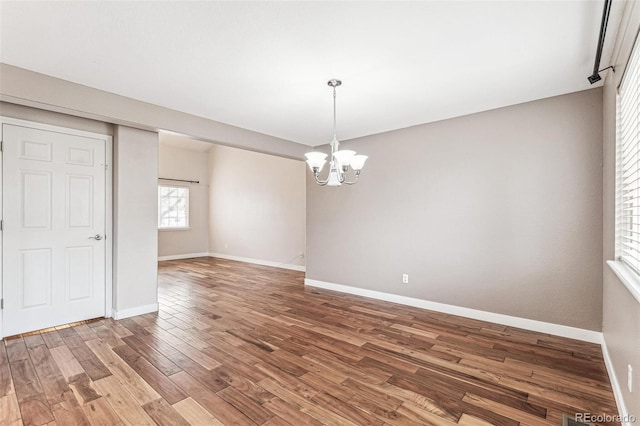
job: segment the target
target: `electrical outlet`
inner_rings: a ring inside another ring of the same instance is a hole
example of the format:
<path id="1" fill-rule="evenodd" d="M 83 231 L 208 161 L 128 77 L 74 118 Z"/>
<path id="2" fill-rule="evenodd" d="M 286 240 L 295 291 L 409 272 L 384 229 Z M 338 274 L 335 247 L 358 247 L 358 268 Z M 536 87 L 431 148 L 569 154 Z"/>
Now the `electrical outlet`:
<path id="1" fill-rule="evenodd" d="M 402 274 L 402 281 L 404 284 L 408 284 L 409 280 L 409 278 L 408 274 Z"/>
<path id="2" fill-rule="evenodd" d="M 631 365 L 629 363 L 628 366 L 628 378 L 627 383 L 629 392 L 631 393 L 633 388 L 633 370 Z"/>
<path id="3" fill-rule="evenodd" d="M 300 252 L 299 255 L 300 258 L 304 259 L 305 255 L 304 252 Z"/>

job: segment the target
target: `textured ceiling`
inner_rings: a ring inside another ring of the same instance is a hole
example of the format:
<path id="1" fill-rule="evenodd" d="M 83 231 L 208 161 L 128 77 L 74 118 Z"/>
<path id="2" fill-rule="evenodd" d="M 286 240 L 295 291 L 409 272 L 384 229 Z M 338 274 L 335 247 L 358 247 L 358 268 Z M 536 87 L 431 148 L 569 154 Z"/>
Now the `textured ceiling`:
<path id="1" fill-rule="evenodd" d="M 325 81 L 336 76 L 345 82 L 338 90 L 338 137 L 347 139 L 590 88 L 586 78 L 591 73 L 602 12 L 602 1 L 512 1 L 326 2 L 0 2 L 1 61 L 19 67 L 312 146 L 328 142 L 331 137 L 331 93 Z M 615 38 L 622 3 L 615 2 L 607 40 Z M 603 56 L 603 68 L 610 54 L 610 45 Z"/>

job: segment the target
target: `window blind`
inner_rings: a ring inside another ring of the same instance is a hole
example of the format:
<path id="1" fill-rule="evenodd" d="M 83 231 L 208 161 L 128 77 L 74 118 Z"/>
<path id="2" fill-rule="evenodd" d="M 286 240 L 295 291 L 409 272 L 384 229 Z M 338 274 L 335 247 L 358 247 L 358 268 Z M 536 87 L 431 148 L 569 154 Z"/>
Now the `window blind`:
<path id="1" fill-rule="evenodd" d="M 622 82 L 619 88 L 617 99 L 617 190 L 617 254 L 619 259 L 640 275 L 640 47 L 640 43 L 635 44 Z"/>

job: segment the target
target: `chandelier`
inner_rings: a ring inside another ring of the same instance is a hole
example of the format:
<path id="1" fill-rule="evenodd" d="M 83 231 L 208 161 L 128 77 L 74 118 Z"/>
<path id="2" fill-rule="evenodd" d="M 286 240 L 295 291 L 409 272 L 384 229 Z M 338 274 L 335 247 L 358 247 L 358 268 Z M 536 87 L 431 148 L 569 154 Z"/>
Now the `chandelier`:
<path id="1" fill-rule="evenodd" d="M 339 142 L 336 136 L 336 88 L 342 84 L 341 80 L 333 79 L 328 81 L 328 85 L 333 88 L 333 138 L 330 143 L 331 151 L 328 176 L 324 180 L 320 179 L 319 175 L 326 162 L 327 154 L 322 152 L 315 151 L 305 154 L 306 161 L 314 175 L 317 184 L 323 186 L 341 186 L 343 183 L 351 185 L 357 183 L 362 169 L 368 157 L 365 155 L 356 155 L 356 152 L 351 150 L 339 150 Z M 353 181 L 348 181 L 346 177 L 350 167 L 355 173 L 355 177 Z"/>

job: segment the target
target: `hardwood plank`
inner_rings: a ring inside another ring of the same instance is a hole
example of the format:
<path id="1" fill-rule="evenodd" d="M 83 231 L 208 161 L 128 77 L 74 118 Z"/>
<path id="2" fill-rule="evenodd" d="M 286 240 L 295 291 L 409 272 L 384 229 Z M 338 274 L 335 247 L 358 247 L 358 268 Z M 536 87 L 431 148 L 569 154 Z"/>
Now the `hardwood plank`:
<path id="1" fill-rule="evenodd" d="M 143 405 L 143 408 L 152 419 L 160 426 L 174 426 L 172 425 L 181 426 L 189 426 L 189 424 L 176 410 L 163 399 L 159 399 Z"/>
<path id="2" fill-rule="evenodd" d="M 202 350 L 208 346 L 206 342 L 202 340 L 202 336 L 194 329 L 190 329 L 184 330 L 177 328 L 173 328 L 166 331 L 171 334 L 177 338 L 182 342 L 190 345 L 194 347 L 195 349 Z M 176 347 L 181 344 L 177 344 Z"/>
<path id="3" fill-rule="evenodd" d="M 11 393 L 4 396 L 0 397 L 0 424 L 16 424 L 21 421 L 21 416 L 19 404 L 15 394 Z"/>
<path id="4" fill-rule="evenodd" d="M 183 370 L 193 377 L 196 377 L 201 384 L 213 392 L 217 392 L 227 387 L 229 384 L 220 377 L 216 371 L 212 370 L 211 371 L 206 369 L 181 353 L 177 352 L 171 356 L 171 360 L 181 367 Z"/>
<path id="5" fill-rule="evenodd" d="M 150 363 L 127 345 L 116 347 L 112 350 L 117 354 L 147 383 L 170 404 L 175 403 L 187 397 L 176 385 Z"/>
<path id="6" fill-rule="evenodd" d="M 49 423 L 55 420 L 52 414 L 51 410 L 43 395 L 37 396 L 26 399 L 22 399 L 18 398 L 23 423 L 26 425 L 40 425 Z"/>
<path id="7" fill-rule="evenodd" d="M 82 366 L 78 362 L 67 346 L 59 346 L 54 348 L 50 348 L 49 350 L 58 367 L 62 373 L 64 377 L 68 380 L 69 378 L 79 374 L 84 373 Z"/>
<path id="8" fill-rule="evenodd" d="M 214 370 L 217 376 L 236 389 L 259 404 L 262 404 L 272 398 L 273 398 L 273 395 L 265 390 L 249 379 L 243 376 L 244 375 L 230 367 L 221 366 Z"/>
<path id="9" fill-rule="evenodd" d="M 223 423 L 225 423 L 251 426 L 255 424 L 246 416 L 203 385 L 197 380 L 184 371 L 170 376 L 170 379 L 179 386 L 182 390 Z"/>
<path id="10" fill-rule="evenodd" d="M 262 425 L 264 426 L 291 426 L 291 424 L 277 417 L 274 417 L 271 419 Z"/>
<path id="11" fill-rule="evenodd" d="M 62 425 L 90 425 L 89 421 L 83 410 L 76 400 L 65 400 L 52 406 L 51 409 L 54 417 L 57 424 Z"/>
<path id="12" fill-rule="evenodd" d="M 49 349 L 60 346 L 64 345 L 64 342 L 62 338 L 56 330 L 51 330 L 51 331 L 44 333 L 40 334 L 43 339 L 46 345 Z"/>
<path id="13" fill-rule="evenodd" d="M 95 381 L 111 375 L 111 371 L 96 357 L 95 357 L 84 360 L 80 360 L 79 363 L 82 367 L 91 380 Z"/>
<path id="14" fill-rule="evenodd" d="M 109 404 L 117 414 L 122 422 L 126 425 L 138 426 L 149 425 L 154 425 L 155 423 L 136 401 L 132 394 L 126 390 L 114 375 L 110 375 L 93 383 L 94 387 L 99 394 L 106 399 Z"/>
<path id="15" fill-rule="evenodd" d="M 78 404 L 74 397 L 73 392 L 66 381 L 56 363 L 45 344 L 29 348 L 29 353 L 37 374 L 48 404 L 51 408 L 53 414 L 57 422 L 63 419 L 76 418 L 81 419 L 83 416 L 78 414 L 79 410 Z"/>
<path id="16" fill-rule="evenodd" d="M 30 359 L 25 360 L 20 360 L 10 363 L 13 382 L 15 391 L 19 399 L 25 399 L 43 393 L 41 385 Z"/>
<path id="17" fill-rule="evenodd" d="M 230 386 L 220 391 L 216 394 L 233 406 L 254 422 L 259 425 L 264 423 L 274 416 L 273 414 L 254 401 L 249 398 L 232 386 Z"/>
<path id="18" fill-rule="evenodd" d="M 337 398 L 330 394 L 323 392 L 318 392 L 312 399 L 313 402 L 330 410 L 348 420 L 360 425 L 382 425 L 385 423 L 373 415 Z"/>
<path id="19" fill-rule="evenodd" d="M 223 342 L 216 342 L 214 346 L 205 348 L 203 352 L 220 363 L 220 364 L 228 367 L 241 374 L 246 378 L 254 382 L 256 382 L 266 377 L 263 373 L 257 370 L 252 364 L 252 363 L 260 362 L 260 360 L 251 358 L 247 353 L 247 355 L 233 346 Z"/>
<path id="20" fill-rule="evenodd" d="M 62 339 L 63 344 L 67 346 L 77 360 L 80 361 L 88 359 L 95 358 L 95 356 L 91 350 L 88 347 L 83 339 L 78 335 L 72 335 L 74 336 L 69 336 Z"/>
<path id="21" fill-rule="evenodd" d="M 529 394 L 528 400 L 531 400 L 531 396 L 536 396 L 548 401 L 559 402 L 569 407 L 573 407 L 577 410 L 574 412 L 592 412 L 597 407 L 602 412 L 610 412 L 615 405 L 608 403 L 604 404 L 600 401 L 586 399 L 580 396 L 570 394 L 559 391 L 552 385 L 541 385 L 524 380 L 514 379 L 503 377 L 500 382 L 503 385 L 525 392 Z"/>
<path id="22" fill-rule="evenodd" d="M 57 364 L 46 345 L 43 344 L 38 346 L 30 348 L 28 351 L 31 359 L 39 378 L 61 376 L 62 374 Z"/>
<path id="23" fill-rule="evenodd" d="M 0 343 L 0 365 L 7 364 L 9 362 L 4 342 Z"/>
<path id="24" fill-rule="evenodd" d="M 41 377 L 40 380 L 41 385 L 48 404 L 51 406 L 56 404 L 75 399 L 73 392 L 62 375 L 56 375 L 58 376 L 46 377 Z"/>
<path id="25" fill-rule="evenodd" d="M 173 405 L 174 409 L 190 424 L 195 425 L 201 425 L 224 426 L 221 422 L 199 404 L 190 397 L 178 402 Z"/>
<path id="26" fill-rule="evenodd" d="M 93 328 L 88 326 L 89 325 L 81 325 L 74 327 L 74 328 L 79 337 L 83 340 L 92 340 L 100 337 L 96 335 L 96 334 Z"/>
<path id="27" fill-rule="evenodd" d="M 117 337 L 122 338 L 133 335 L 133 333 L 120 323 L 111 319 L 107 319 L 102 323 L 107 327 L 114 333 Z"/>
<path id="28" fill-rule="evenodd" d="M 91 425 L 109 426 L 121 424 L 120 419 L 107 402 L 105 398 L 101 397 L 85 404 L 82 408 Z"/>
<path id="29" fill-rule="evenodd" d="M 518 422 L 529 424 L 535 424 L 544 421 L 546 414 L 546 410 L 543 417 L 533 415 L 508 406 L 503 405 L 499 403 L 486 398 L 483 398 L 473 394 L 467 393 L 462 400 L 478 407 L 487 409 L 491 411 L 498 412 Z"/>
<path id="30" fill-rule="evenodd" d="M 15 393 L 13 386 L 13 382 L 11 376 L 11 372 L 8 364 L 0 364 L 0 397 L 2 397 Z"/>
<path id="31" fill-rule="evenodd" d="M 281 399 L 291 402 L 300 410 L 326 424 L 345 425 L 355 425 L 357 424 L 331 411 L 310 402 L 305 398 L 290 390 L 285 388 L 277 382 L 270 378 L 266 378 L 258 384 Z"/>
<path id="32" fill-rule="evenodd" d="M 101 361 L 105 365 L 109 368 L 112 373 L 116 376 L 122 384 L 134 397 L 141 405 L 159 398 L 161 396 L 148 384 L 130 367 L 114 353 L 108 343 L 100 340 L 87 341 L 87 344 Z"/>
<path id="33" fill-rule="evenodd" d="M 44 345 L 45 343 L 41 335 L 39 334 L 35 334 L 28 336 L 24 337 L 24 341 L 27 348 L 32 348 L 36 347 L 40 345 Z"/>
<path id="34" fill-rule="evenodd" d="M 125 343 L 148 361 L 164 374 L 168 376 L 181 371 L 181 368 L 179 367 L 160 352 L 145 343 L 139 338 L 136 336 L 132 335 L 123 337 L 122 339 Z"/>
<path id="35" fill-rule="evenodd" d="M 192 346 L 187 344 L 176 345 L 175 348 L 195 362 L 196 362 L 206 369 L 211 370 L 221 366 L 219 362 L 205 354 L 201 351 L 196 349 Z"/>
<path id="36" fill-rule="evenodd" d="M 5 342 L 7 354 L 9 362 L 12 362 L 21 360 L 25 360 L 29 358 L 28 351 L 23 339 L 20 338 L 18 339 L 9 340 Z"/>
<path id="37" fill-rule="evenodd" d="M 123 345 L 125 343 L 110 329 L 103 325 L 92 328 L 96 334 L 103 342 L 107 343 L 110 347 L 114 347 Z"/>
<path id="38" fill-rule="evenodd" d="M 162 331 L 154 329 L 152 333 L 147 335 L 135 335 L 138 339 L 159 353 L 166 357 L 179 351 L 157 335 Z"/>
<path id="39" fill-rule="evenodd" d="M 319 426 L 323 426 L 322 422 L 307 414 L 301 411 L 299 407 L 290 404 L 277 397 L 275 397 L 263 404 L 264 407 L 292 426 L 302 425 Z"/>
<path id="40" fill-rule="evenodd" d="M 393 324 L 391 328 L 403 331 L 414 335 L 423 336 L 427 337 L 431 339 L 435 339 L 440 335 L 437 333 L 420 329 L 419 327 L 415 327 L 407 326 L 400 324 Z"/>
<path id="41" fill-rule="evenodd" d="M 287 374 L 285 371 L 271 365 L 258 363 L 254 367 L 263 372 L 269 377 L 286 388 L 296 393 L 304 398 L 310 399 L 318 393 L 318 390 L 294 376 Z M 260 385 L 261 381 L 257 384 L 266 390 L 266 387 Z"/>
<path id="42" fill-rule="evenodd" d="M 309 386 L 315 393 L 322 392 L 327 393 L 343 401 L 348 401 L 355 395 L 354 391 L 345 386 L 343 386 L 328 379 L 324 376 L 312 373 L 307 373 L 299 378 L 301 382 Z M 308 397 L 312 400 L 315 394 Z M 342 381 L 346 380 L 345 377 Z"/>
<path id="43" fill-rule="evenodd" d="M 491 426 L 491 423 L 485 421 L 469 415 L 465 414 L 463 414 L 458 422 L 459 425 L 464 426 Z"/>
<path id="44" fill-rule="evenodd" d="M 99 399 L 100 395 L 96 392 L 90 379 L 84 372 L 70 378 L 69 379 L 69 385 L 73 391 L 79 403 L 84 406 L 89 402 Z"/>
<path id="45" fill-rule="evenodd" d="M 398 387 L 388 383 L 385 383 L 380 385 L 368 384 L 368 386 L 384 395 L 391 395 L 404 402 L 409 402 L 418 406 L 422 409 L 434 414 L 442 418 L 455 422 L 460 418 L 460 412 L 455 405 L 457 401 L 443 396 L 438 399 L 432 399 L 426 396 L 401 387 Z"/>
<path id="46" fill-rule="evenodd" d="M 398 413 L 419 424 L 426 424 L 438 426 L 447 426 L 459 424 L 458 423 L 439 416 L 410 401 L 405 401 L 397 410 Z"/>
<path id="47" fill-rule="evenodd" d="M 343 386 L 345 386 L 354 392 L 354 398 L 364 398 L 371 402 L 375 403 L 379 407 L 390 412 L 394 411 L 402 404 L 402 400 L 387 394 L 382 394 L 375 389 L 348 377 L 343 383 Z"/>

